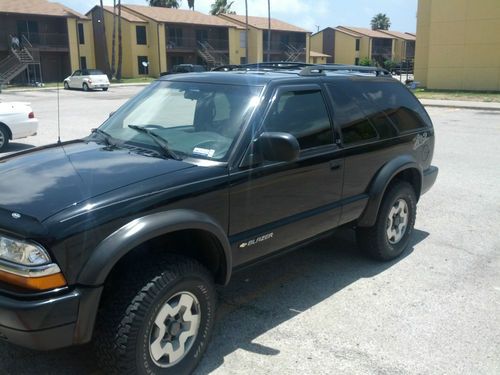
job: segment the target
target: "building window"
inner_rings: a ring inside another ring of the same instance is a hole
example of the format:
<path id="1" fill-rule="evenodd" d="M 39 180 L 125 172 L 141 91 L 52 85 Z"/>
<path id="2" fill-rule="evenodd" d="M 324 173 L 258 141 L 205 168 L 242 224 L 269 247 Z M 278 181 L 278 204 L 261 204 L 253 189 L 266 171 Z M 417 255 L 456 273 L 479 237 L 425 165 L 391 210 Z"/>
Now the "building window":
<path id="1" fill-rule="evenodd" d="M 85 56 L 81 56 L 80 59 L 80 69 L 85 70 L 83 69 L 87 69 L 87 63 L 86 58 Z"/>
<path id="2" fill-rule="evenodd" d="M 182 28 L 168 28 L 167 48 L 175 48 L 182 47 L 183 45 L 183 32 Z"/>
<path id="3" fill-rule="evenodd" d="M 241 58 L 240 56 L 240 64 L 243 65 L 243 64 L 247 64 L 247 58 L 242 56 Z"/>
<path id="4" fill-rule="evenodd" d="M 360 59 L 359 58 L 355 58 L 355 65 L 359 65 L 359 61 Z"/>
<path id="5" fill-rule="evenodd" d="M 360 39 L 356 39 L 355 46 L 355 51 L 359 51 L 360 49 Z"/>
<path id="6" fill-rule="evenodd" d="M 79 44 L 85 44 L 84 29 L 84 28 L 83 24 L 79 23 L 78 26 L 78 32 Z"/>
<path id="7" fill-rule="evenodd" d="M 138 61 L 138 74 L 141 75 L 148 75 L 149 73 L 149 66 L 148 57 L 146 56 L 139 56 L 137 57 Z"/>
<path id="8" fill-rule="evenodd" d="M 240 34 L 240 48 L 246 48 L 246 31 L 241 31 Z"/>
<path id="9" fill-rule="evenodd" d="M 146 31 L 146 27 L 144 26 L 136 26 L 136 40 L 138 45 L 146 45 L 147 43 Z"/>

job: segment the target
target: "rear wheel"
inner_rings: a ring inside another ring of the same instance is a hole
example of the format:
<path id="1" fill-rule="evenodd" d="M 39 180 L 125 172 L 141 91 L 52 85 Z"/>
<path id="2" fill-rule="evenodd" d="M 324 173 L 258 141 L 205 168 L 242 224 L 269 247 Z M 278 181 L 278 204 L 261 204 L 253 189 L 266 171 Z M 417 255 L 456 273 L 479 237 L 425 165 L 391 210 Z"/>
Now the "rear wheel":
<path id="1" fill-rule="evenodd" d="M 108 88 L 106 87 L 101 89 L 103 90 L 101 91 L 108 91 Z"/>
<path id="2" fill-rule="evenodd" d="M 383 199 L 380 207 L 376 222 L 373 227 L 358 227 L 356 231 L 357 242 L 361 249 L 367 253 L 372 257 L 379 260 L 390 260 L 396 258 L 408 247 L 411 235 L 414 227 L 416 216 L 416 196 L 413 188 L 409 183 L 402 181 L 398 181 L 390 186 Z"/>
<path id="3" fill-rule="evenodd" d="M 6 128 L 2 125 L 0 125 L 0 152 L 4 151 L 8 145 L 9 141 L 9 134 Z"/>
<path id="4" fill-rule="evenodd" d="M 68 90 L 69 89 L 69 85 L 67 81 L 65 81 L 64 84 L 64 89 Z"/>
<path id="5" fill-rule="evenodd" d="M 115 295 L 125 290 L 136 291 L 131 300 L 118 302 L 123 296 L 106 301 L 102 308 L 103 315 L 96 328 L 97 337 L 96 341 L 98 353 L 107 371 L 111 373 L 164 374 L 189 374 L 195 369 L 205 350 L 213 327 L 215 315 L 215 291 L 211 275 L 204 267 L 194 260 L 183 258 L 175 258 L 164 266 L 150 272 L 150 277 L 139 277 L 132 285 L 120 285 L 117 290 L 112 291 Z"/>
<path id="6" fill-rule="evenodd" d="M 83 83 L 82 87 L 83 89 L 83 91 L 89 91 L 89 87 L 87 83 Z"/>

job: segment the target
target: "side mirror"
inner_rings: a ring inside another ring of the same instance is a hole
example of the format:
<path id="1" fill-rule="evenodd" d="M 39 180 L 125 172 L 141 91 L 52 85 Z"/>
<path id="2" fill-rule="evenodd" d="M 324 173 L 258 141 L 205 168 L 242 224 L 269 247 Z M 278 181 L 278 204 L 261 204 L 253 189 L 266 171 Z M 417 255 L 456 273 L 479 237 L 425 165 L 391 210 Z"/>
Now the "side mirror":
<path id="1" fill-rule="evenodd" d="M 292 134 L 281 132 L 263 132 L 255 142 L 254 146 L 258 154 L 260 154 L 263 159 L 268 161 L 283 162 L 290 162 L 299 158 L 300 146 L 297 139 Z"/>

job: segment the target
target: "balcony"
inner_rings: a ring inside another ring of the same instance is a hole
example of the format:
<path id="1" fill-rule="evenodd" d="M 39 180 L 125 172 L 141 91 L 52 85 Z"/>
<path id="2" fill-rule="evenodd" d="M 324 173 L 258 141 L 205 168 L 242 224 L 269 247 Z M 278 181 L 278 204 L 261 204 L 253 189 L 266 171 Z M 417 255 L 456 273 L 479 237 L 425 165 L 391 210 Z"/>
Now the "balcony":
<path id="1" fill-rule="evenodd" d="M 271 52 L 282 52 L 286 51 L 291 48 L 295 50 L 303 50 L 306 48 L 306 44 L 304 43 L 290 42 L 275 41 L 271 41 L 270 45 L 271 49 L 270 47 Z M 263 48 L 264 52 L 268 49 L 268 45 L 267 40 L 264 40 L 263 44 Z"/>
<path id="2" fill-rule="evenodd" d="M 34 48 L 45 48 L 68 49 L 68 38 L 67 34 L 49 33 L 22 33 L 20 34 L 15 34 L 19 37 L 21 44 L 26 43 L 26 39 Z M 10 37 L 13 33 L 6 32 L 2 32 L 0 35 L 0 47 L 4 48 L 9 49 L 11 45 Z"/>
<path id="3" fill-rule="evenodd" d="M 207 42 L 212 46 L 214 50 L 221 51 L 229 51 L 229 45 L 228 40 L 224 39 L 209 39 L 201 41 L 194 38 L 168 38 L 166 46 L 168 51 L 178 51 L 180 52 L 185 51 L 189 51 L 198 50 L 201 44 Z"/>

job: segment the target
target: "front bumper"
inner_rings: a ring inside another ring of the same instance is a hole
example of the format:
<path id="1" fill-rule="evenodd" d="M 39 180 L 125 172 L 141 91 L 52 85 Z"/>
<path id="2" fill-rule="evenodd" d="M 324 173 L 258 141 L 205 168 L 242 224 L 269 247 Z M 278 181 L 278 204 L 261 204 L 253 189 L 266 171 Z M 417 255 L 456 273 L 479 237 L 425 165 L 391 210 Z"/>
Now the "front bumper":
<path id="1" fill-rule="evenodd" d="M 429 168 L 423 171 L 423 177 L 422 184 L 421 195 L 427 192 L 434 184 L 437 178 L 438 172 L 439 171 L 438 167 L 434 166 L 430 166 Z"/>
<path id="2" fill-rule="evenodd" d="M 0 295 L 0 339 L 21 346 L 38 350 L 50 350 L 87 342 L 91 339 L 98 304 L 102 288 L 87 288 L 83 289 L 76 289 L 57 296 L 45 297 L 41 299 L 31 300 L 4 295 Z"/>

